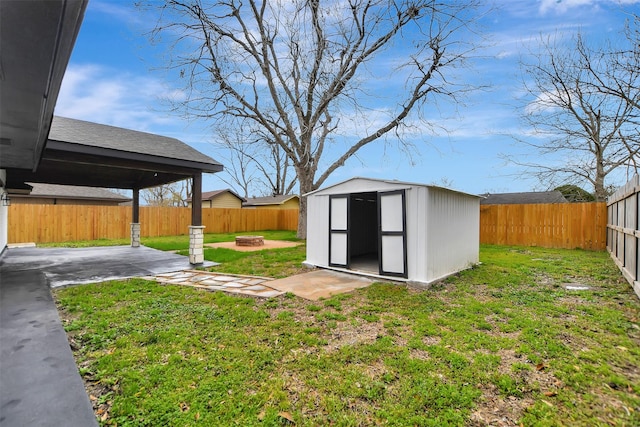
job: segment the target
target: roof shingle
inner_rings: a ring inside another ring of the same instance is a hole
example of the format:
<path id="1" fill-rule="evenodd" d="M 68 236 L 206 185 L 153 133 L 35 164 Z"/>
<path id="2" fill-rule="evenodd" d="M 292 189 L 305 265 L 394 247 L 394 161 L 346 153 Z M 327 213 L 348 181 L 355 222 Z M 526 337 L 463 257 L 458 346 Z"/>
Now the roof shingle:
<path id="1" fill-rule="evenodd" d="M 568 203 L 560 191 L 554 190 L 555 191 L 535 192 L 501 193 L 489 194 L 483 194 L 480 204 L 486 205 L 493 204 L 533 204 L 556 203 Z"/>
<path id="2" fill-rule="evenodd" d="M 94 147 L 169 158 L 208 164 L 219 164 L 215 160 L 191 147 L 185 143 L 177 139 L 159 135 L 74 119 L 55 116 L 52 122 L 49 140 L 76 144 Z"/>

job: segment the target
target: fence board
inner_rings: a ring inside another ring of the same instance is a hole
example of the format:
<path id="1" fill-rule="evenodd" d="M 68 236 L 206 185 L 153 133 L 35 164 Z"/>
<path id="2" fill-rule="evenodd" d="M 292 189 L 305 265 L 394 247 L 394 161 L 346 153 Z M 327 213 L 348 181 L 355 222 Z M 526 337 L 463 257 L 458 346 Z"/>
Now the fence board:
<path id="1" fill-rule="evenodd" d="M 608 221 L 607 225 L 608 229 L 607 234 L 608 238 L 607 249 L 626 279 L 632 286 L 636 294 L 640 297 L 640 176 L 635 175 L 626 185 L 622 187 L 608 199 L 607 205 Z"/>
<path id="2" fill-rule="evenodd" d="M 30 242 L 43 243 L 103 239 L 130 238 L 131 207 L 122 206 L 50 205 L 14 204 L 9 207 L 8 230 L 8 243 Z M 227 233 L 266 230 L 297 230 L 298 210 L 258 209 L 203 208 L 203 224 L 207 233 Z M 140 207 L 141 237 L 152 237 L 188 234 L 188 227 L 191 223 L 191 208 L 151 207 Z"/>
<path id="3" fill-rule="evenodd" d="M 604 250 L 606 246 L 607 224 L 607 207 L 605 203 L 568 203 L 564 204 L 532 204 L 480 205 L 480 242 L 488 244 L 532 246 L 537 246 L 559 248 L 580 248 L 594 250 Z"/>

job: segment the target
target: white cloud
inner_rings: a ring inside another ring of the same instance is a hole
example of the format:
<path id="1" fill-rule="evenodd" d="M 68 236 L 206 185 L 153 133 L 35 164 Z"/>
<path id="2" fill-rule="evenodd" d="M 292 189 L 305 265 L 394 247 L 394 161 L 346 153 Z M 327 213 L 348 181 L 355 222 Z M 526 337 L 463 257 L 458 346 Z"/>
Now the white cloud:
<path id="1" fill-rule="evenodd" d="M 550 91 L 542 92 L 537 95 L 536 99 L 529 103 L 525 108 L 525 113 L 529 115 L 530 114 L 540 114 L 546 112 L 550 112 L 558 108 L 558 103 L 562 101 L 562 96 L 559 92 L 554 90 L 555 91 Z"/>
<path id="2" fill-rule="evenodd" d="M 98 13 L 106 15 L 113 19 L 133 25 L 140 25 L 145 23 L 139 10 L 138 10 L 129 3 L 122 3 L 110 1 L 91 0 L 91 10 Z"/>
<path id="3" fill-rule="evenodd" d="M 58 99 L 55 112 L 56 115 L 90 121 L 144 131 L 148 131 L 178 121 L 162 111 L 162 98 L 169 98 L 178 99 L 185 96 L 181 93 L 167 89 L 159 80 L 146 76 L 137 76 L 100 66 L 91 64 L 83 65 L 71 64 L 67 69 Z"/>
<path id="4" fill-rule="evenodd" d="M 608 5 L 619 6 L 630 5 L 640 3 L 640 0 L 541 0 L 539 9 L 540 13 L 544 14 L 549 11 L 554 11 L 562 14 L 572 9 L 587 6 L 599 7 L 601 5 Z"/>

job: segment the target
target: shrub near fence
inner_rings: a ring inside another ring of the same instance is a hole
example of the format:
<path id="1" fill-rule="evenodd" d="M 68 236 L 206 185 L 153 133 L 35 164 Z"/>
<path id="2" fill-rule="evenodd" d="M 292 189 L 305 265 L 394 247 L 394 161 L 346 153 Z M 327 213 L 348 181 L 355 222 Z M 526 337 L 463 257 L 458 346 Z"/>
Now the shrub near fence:
<path id="1" fill-rule="evenodd" d="M 9 207 L 8 243 L 30 242 L 43 243 L 104 239 L 130 238 L 130 225 L 132 216 L 131 207 L 121 206 L 46 205 L 30 205 L 14 204 Z M 298 210 L 203 208 L 202 219 L 206 233 L 227 233 L 266 230 L 297 230 Z M 140 207 L 141 237 L 152 237 L 188 234 L 188 227 L 191 223 L 191 208 L 147 207 Z"/>
<path id="2" fill-rule="evenodd" d="M 632 180 L 622 187 L 608 199 L 607 206 L 608 217 L 607 248 L 609 252 L 626 279 L 632 286 L 636 294 L 640 297 L 640 176 L 636 175 Z"/>
<path id="3" fill-rule="evenodd" d="M 606 203 L 564 203 L 562 204 L 526 204 L 480 205 L 480 242 L 488 244 L 532 246 L 537 246 L 555 248 L 580 248 L 592 250 L 604 250 L 606 246 Z"/>

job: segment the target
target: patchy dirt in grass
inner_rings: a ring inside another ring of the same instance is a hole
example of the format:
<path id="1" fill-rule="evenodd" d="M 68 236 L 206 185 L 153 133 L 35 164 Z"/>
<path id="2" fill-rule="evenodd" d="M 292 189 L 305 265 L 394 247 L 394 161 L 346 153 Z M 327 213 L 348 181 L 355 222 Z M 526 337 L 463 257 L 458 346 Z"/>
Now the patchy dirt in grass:
<path id="1" fill-rule="evenodd" d="M 373 344 L 379 336 L 384 335 L 384 327 L 381 321 L 375 322 L 362 322 L 356 326 L 346 322 L 341 322 L 340 326 L 333 329 L 328 343 L 325 348 L 330 352 L 339 350 L 342 347 L 350 345 L 365 344 Z"/>
<path id="2" fill-rule="evenodd" d="M 491 383 L 481 385 L 482 396 L 470 420 L 472 426 L 491 426 L 502 427 L 519 426 L 518 421 L 527 409 L 535 403 L 533 397 L 533 393 L 542 393 L 548 398 L 543 401 L 552 406 L 551 402 L 563 385 L 549 370 L 548 365 L 541 363 L 536 365 L 518 355 L 512 350 L 500 350 L 497 354 L 500 358 L 500 364 L 498 368 L 498 372 L 516 379 L 518 397 L 514 395 L 505 395 L 497 386 Z M 523 368 L 514 370 L 514 365 Z"/>
<path id="3" fill-rule="evenodd" d="M 483 426 L 506 427 L 520 426 L 518 421 L 529 407 L 535 404 L 533 393 L 543 393 L 547 396 L 546 401 L 553 406 L 553 397 L 563 385 L 551 372 L 546 364 L 537 365 L 521 357 L 513 350 L 501 350 L 497 354 L 500 358 L 499 373 L 515 377 L 520 391 L 519 396 L 506 396 L 492 383 L 478 385 L 482 394 L 469 421 L 470 426 L 478 427 Z M 375 321 L 366 321 L 353 315 L 355 309 L 366 307 L 366 296 L 355 294 L 343 302 L 340 310 L 336 311 L 349 319 L 358 318 L 358 322 L 350 321 L 342 321 L 326 332 L 328 336 L 327 344 L 321 347 L 319 351 L 335 352 L 344 346 L 374 343 L 380 336 L 391 336 L 397 346 L 407 346 L 411 330 L 403 326 L 392 327 L 384 326 L 393 320 L 386 315 Z M 272 310 L 272 317 L 283 311 L 293 312 L 293 321 L 311 325 L 322 325 L 316 318 L 316 313 L 334 310 L 324 307 L 314 313 L 308 310 L 309 303 L 297 299 Z M 486 320 L 494 326 L 491 330 L 483 332 L 501 339 L 506 338 L 517 339 L 521 332 L 502 332 L 498 326 L 506 320 L 492 314 Z M 410 357 L 427 361 L 431 356 L 427 350 L 413 348 L 408 350 Z M 386 368 L 382 362 L 369 366 L 367 371 L 372 378 L 384 374 Z M 289 392 L 294 395 L 307 388 L 292 377 Z M 424 336 L 421 341 L 426 345 L 439 345 L 442 340 L 440 336 Z M 477 289 L 479 295 L 489 295 L 491 289 L 485 288 L 486 293 Z M 514 371 L 514 364 L 524 367 Z M 396 316 L 400 324 L 406 320 Z M 410 292 L 424 292 L 413 288 Z M 313 416 L 313 410 L 308 414 Z"/>

